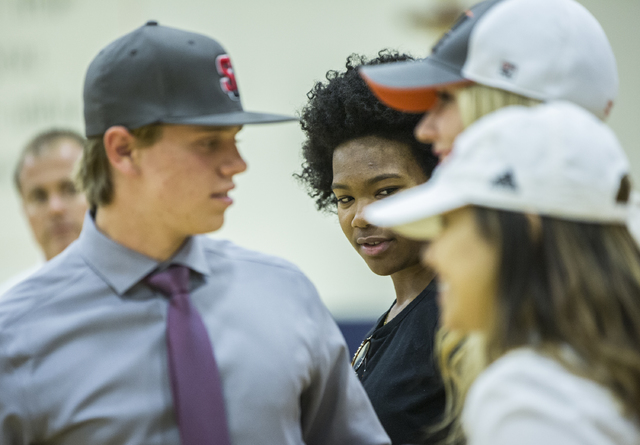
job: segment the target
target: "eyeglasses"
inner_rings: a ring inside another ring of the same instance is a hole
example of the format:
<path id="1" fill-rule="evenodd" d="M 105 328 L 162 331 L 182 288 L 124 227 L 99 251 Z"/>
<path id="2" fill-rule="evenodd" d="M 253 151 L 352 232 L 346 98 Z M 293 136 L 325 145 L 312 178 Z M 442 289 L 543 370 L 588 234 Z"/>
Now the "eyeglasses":
<path id="1" fill-rule="evenodd" d="M 367 337 L 360 345 L 354 355 L 351 365 L 356 372 L 359 370 L 362 365 L 366 363 L 366 361 L 371 344 L 371 340 L 372 336 Z"/>

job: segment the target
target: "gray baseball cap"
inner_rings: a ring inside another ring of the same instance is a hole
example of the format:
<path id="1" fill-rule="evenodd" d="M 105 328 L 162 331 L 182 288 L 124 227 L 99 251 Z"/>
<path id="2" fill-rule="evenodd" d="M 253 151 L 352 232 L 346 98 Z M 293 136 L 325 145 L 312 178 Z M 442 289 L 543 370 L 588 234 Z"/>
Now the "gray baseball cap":
<path id="1" fill-rule="evenodd" d="M 120 125 L 133 129 L 153 123 L 184 124 L 210 126 L 228 126 L 289 121 L 297 119 L 291 116 L 243 111 L 235 73 L 228 54 L 218 42 L 204 35 L 161 26 L 156 21 L 149 21 L 143 26 L 109 44 L 92 61 L 86 73 L 84 88 L 84 113 L 87 137 L 101 135 L 110 127 Z"/>

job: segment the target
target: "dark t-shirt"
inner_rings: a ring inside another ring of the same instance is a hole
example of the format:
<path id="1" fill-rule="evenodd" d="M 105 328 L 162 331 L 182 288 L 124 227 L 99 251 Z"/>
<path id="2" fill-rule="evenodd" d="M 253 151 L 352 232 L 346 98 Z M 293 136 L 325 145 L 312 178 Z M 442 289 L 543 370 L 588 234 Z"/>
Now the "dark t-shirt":
<path id="1" fill-rule="evenodd" d="M 426 438 L 425 427 L 431 425 L 440 420 L 444 410 L 445 399 L 443 385 L 435 361 L 433 350 L 434 338 L 438 320 L 438 308 L 435 299 L 437 291 L 433 281 L 399 314 L 384 326 L 387 313 L 383 314 L 366 337 L 371 336 L 371 344 L 366 360 L 357 372 L 380 420 L 394 445 L 407 444 L 423 444 L 436 443 Z"/>

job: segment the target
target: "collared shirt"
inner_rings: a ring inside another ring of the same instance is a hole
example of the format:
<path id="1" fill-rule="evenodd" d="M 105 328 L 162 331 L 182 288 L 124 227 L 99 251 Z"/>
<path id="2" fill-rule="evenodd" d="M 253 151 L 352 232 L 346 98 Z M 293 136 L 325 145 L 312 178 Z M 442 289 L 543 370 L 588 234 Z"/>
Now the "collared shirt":
<path id="1" fill-rule="evenodd" d="M 30 276 L 38 270 L 44 264 L 44 260 L 42 260 L 27 269 L 23 270 L 17 274 L 11 277 L 0 284 L 0 297 L 10 289 L 22 281 Z"/>
<path id="2" fill-rule="evenodd" d="M 221 375 L 231 437 L 233 445 L 341 444 L 348 445 L 389 443 L 358 380 L 349 366 L 346 345 L 337 327 L 308 279 L 294 266 L 283 260 L 246 250 L 231 243 L 200 236 L 190 237 L 172 259 L 162 264 L 114 242 L 98 231 L 91 217 L 87 215 L 80 238 L 31 277 L 8 292 L 0 302 L 0 441 L 1 445 L 52 444 L 129 445 L 180 444 L 170 391 L 165 334 L 168 299 L 150 289 L 142 280 L 153 271 L 177 263 L 191 268 L 191 297 L 208 330 Z"/>

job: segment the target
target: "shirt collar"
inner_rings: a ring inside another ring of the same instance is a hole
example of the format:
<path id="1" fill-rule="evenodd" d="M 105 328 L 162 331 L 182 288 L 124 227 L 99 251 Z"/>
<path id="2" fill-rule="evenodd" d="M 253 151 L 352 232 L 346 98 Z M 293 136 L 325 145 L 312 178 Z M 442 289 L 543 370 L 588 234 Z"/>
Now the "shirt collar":
<path id="1" fill-rule="evenodd" d="M 162 269 L 171 264 L 179 264 L 187 267 L 203 275 L 210 275 L 211 271 L 206 259 L 204 252 L 203 240 L 198 236 L 189 237 L 173 257 L 161 263 L 140 253 L 130 249 L 114 241 L 98 230 L 90 212 L 86 212 L 83 228 L 78 241 L 81 254 L 90 266 L 117 294 L 122 295 L 128 290 L 156 269 Z"/>

